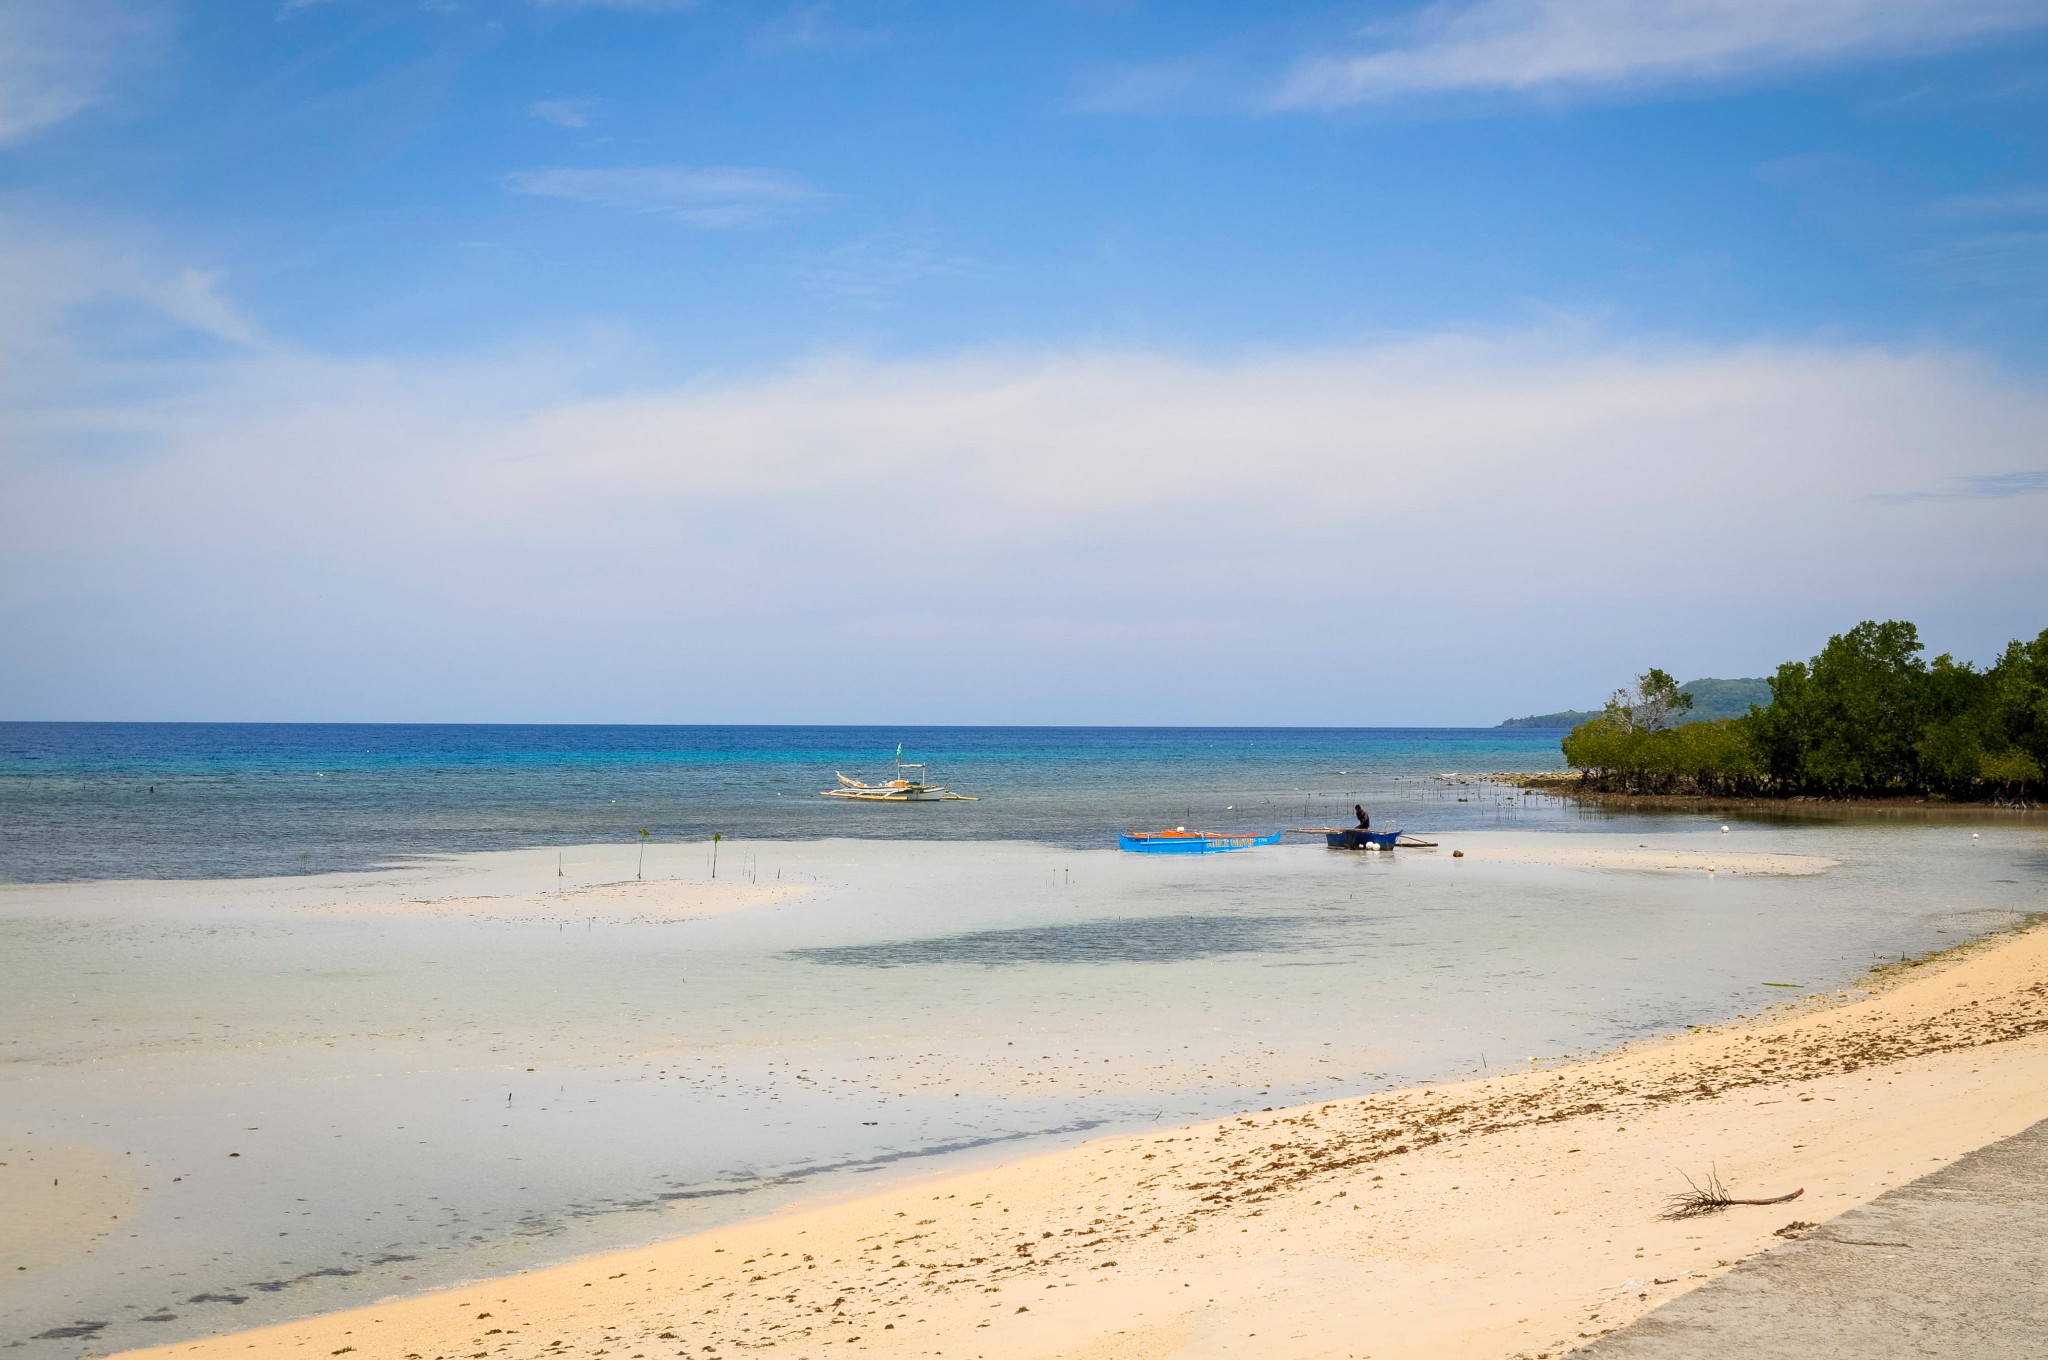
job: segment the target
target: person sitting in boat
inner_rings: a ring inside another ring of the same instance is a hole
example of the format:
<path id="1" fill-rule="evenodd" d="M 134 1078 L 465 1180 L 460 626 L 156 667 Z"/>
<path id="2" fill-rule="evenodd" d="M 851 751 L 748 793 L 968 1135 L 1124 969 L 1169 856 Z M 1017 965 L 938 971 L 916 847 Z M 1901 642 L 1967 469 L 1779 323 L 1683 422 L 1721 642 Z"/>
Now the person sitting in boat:
<path id="1" fill-rule="evenodd" d="M 1371 825 L 1369 814 L 1362 804 L 1355 804 L 1354 809 L 1358 824 L 1356 830 L 1369 830 Z"/>

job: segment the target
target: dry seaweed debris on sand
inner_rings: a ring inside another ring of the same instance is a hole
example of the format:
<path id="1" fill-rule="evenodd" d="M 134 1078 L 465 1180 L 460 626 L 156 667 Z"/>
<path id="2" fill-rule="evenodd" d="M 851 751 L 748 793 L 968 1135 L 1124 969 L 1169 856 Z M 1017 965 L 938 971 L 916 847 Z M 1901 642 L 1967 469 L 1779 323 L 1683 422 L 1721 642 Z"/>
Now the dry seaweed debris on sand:
<path id="1" fill-rule="evenodd" d="M 1718 1177 L 1717 1170 L 1710 1171 L 1703 1185 L 1694 1181 L 1689 1175 L 1684 1176 L 1690 1189 L 1670 1196 L 1660 1217 L 1669 1220 L 1680 1220 L 1708 1215 L 1735 1205 L 1772 1205 L 1790 1202 L 1803 1195 L 1803 1187 L 1786 1194 L 1770 1198 L 1732 1198 Z"/>

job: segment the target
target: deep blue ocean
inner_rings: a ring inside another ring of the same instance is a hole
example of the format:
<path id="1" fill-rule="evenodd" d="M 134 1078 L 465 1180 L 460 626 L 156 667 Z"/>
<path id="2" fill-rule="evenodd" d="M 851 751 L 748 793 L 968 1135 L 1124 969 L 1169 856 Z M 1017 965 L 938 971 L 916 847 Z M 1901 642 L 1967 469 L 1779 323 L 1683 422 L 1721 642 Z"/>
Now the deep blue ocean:
<path id="1" fill-rule="evenodd" d="M 1561 768 L 1558 732 L 1531 729 L 890 727 L 0 723 L 0 882 L 253 876 L 375 868 L 421 854 L 632 840 L 643 826 L 658 840 L 854 837 L 1029 840 L 1085 847 L 1112 843 L 1114 830 L 1180 825 L 1245 830 L 1348 818 L 1351 802 L 1368 801 L 1377 826 L 1432 830 L 1527 821 L 1537 800 L 1504 800 L 1443 776 Z M 818 797 L 837 771 L 871 779 L 891 776 L 898 742 L 906 760 L 929 762 L 931 776 L 980 801 L 921 805 L 861 805 Z"/>

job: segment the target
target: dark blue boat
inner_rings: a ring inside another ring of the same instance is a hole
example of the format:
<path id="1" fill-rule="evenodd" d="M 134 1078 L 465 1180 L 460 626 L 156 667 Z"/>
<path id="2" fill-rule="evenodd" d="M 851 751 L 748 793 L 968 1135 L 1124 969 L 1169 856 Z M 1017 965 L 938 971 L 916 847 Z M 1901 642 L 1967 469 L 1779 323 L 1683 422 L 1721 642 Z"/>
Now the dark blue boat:
<path id="1" fill-rule="evenodd" d="M 1360 829 L 1347 829 L 1326 832 L 1327 844 L 1332 848 L 1355 850 L 1373 849 L 1392 850 L 1404 833 L 1399 830 L 1381 833 Z"/>

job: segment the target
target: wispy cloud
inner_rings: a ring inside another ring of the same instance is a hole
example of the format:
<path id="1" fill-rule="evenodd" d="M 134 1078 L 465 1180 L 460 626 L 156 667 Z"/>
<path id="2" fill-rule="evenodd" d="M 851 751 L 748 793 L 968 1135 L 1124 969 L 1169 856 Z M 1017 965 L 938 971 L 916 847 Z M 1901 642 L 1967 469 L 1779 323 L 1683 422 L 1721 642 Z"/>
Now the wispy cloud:
<path id="1" fill-rule="evenodd" d="M 2048 470 L 2037 470 L 1963 476 L 1949 479 L 1935 487 L 1879 494 L 1874 499 L 1893 502 L 1937 500 L 2003 500 L 2017 497 L 2048 493 Z"/>
<path id="2" fill-rule="evenodd" d="M 114 0 L 67 0 L 63 3 L 8 0 L 0 5 L 0 144 L 23 140 L 62 122 L 101 101 L 119 68 L 153 52 L 164 32 L 158 17 Z"/>
<path id="3" fill-rule="evenodd" d="M 1281 107 L 1339 107 L 1420 94 L 1485 91 L 1529 92 L 1641 86 L 1744 74 L 1769 68 L 1942 49 L 2004 32 L 2048 26 L 2048 7 L 2036 0 L 1475 0 L 1429 6 L 1400 22 L 1364 31 L 1360 51 L 1315 56 L 1299 63 L 1275 97 Z"/>
<path id="4" fill-rule="evenodd" d="M 1920 215 L 1934 221 L 1968 222 L 2048 216 L 2048 188 L 2026 187 L 1996 192 L 1950 196 L 1927 204 Z"/>
<path id="5" fill-rule="evenodd" d="M 893 228 L 871 233 L 800 261 L 797 275 L 814 289 L 863 305 L 878 306 L 887 303 L 904 287 L 925 279 L 965 274 L 973 268 L 974 261 L 946 249 L 938 232 L 920 228 Z"/>
<path id="6" fill-rule="evenodd" d="M 539 120 L 569 129 L 580 129 L 588 127 L 597 108 L 597 101 L 585 98 L 555 98 L 535 101 L 528 106 L 529 115 Z"/>
<path id="7" fill-rule="evenodd" d="M 1182 105 L 1205 96 L 1220 72 L 1220 62 L 1207 56 L 1193 56 L 1134 63 L 1096 64 L 1077 72 L 1067 106 L 1070 112 L 1089 114 L 1122 114 L 1155 112 Z"/>
<path id="8" fill-rule="evenodd" d="M 1928 200 L 1921 182 L 1879 162 L 1841 155 L 1819 154 L 1784 158 L 1755 167 L 1756 178 L 1791 198 L 1802 228 L 1856 253 L 1897 277 L 1948 290 L 1970 290 L 1980 321 L 1992 311 L 2009 316 L 2038 313 L 2048 278 L 2048 192 L 2029 184 L 2000 186 Z"/>
<path id="9" fill-rule="evenodd" d="M 681 12 L 697 8 L 702 0 L 531 0 L 539 8 L 570 9 L 599 9 L 623 11 L 660 12 Z"/>
<path id="10" fill-rule="evenodd" d="M 163 336 L 202 339 L 234 347 L 265 348 L 269 343 L 260 325 L 224 296 L 224 271 L 186 265 L 168 266 L 155 262 L 131 242 L 107 239 L 66 224 L 33 229 L 0 215 L 0 376 L 0 393 L 35 391 L 42 387 L 53 363 L 73 378 L 98 371 L 91 356 L 99 329 L 124 314 L 148 316 L 150 331 Z"/>
<path id="11" fill-rule="evenodd" d="M 1972 231 L 1906 254 L 1905 261 L 1948 284 L 1978 289 L 2005 302 L 2018 305 L 2039 304 L 2042 286 L 2048 283 L 2048 230 Z"/>
<path id="12" fill-rule="evenodd" d="M 886 28 L 865 27 L 843 22 L 831 0 L 817 0 L 813 3 L 798 4 L 756 29 L 749 44 L 757 55 L 802 51 L 852 50 L 867 47 L 886 41 L 890 35 Z"/>
<path id="13" fill-rule="evenodd" d="M 1962 483 L 1965 494 L 1971 498 L 1997 499 L 2048 492 L 2048 470 L 1964 477 Z"/>
<path id="14" fill-rule="evenodd" d="M 599 168 L 545 168 L 513 173 L 505 177 L 506 187 L 517 194 L 570 200 L 610 208 L 668 216 L 700 230 L 759 229 L 828 204 L 836 197 L 785 173 L 768 169 L 660 165 L 654 166 Z"/>

